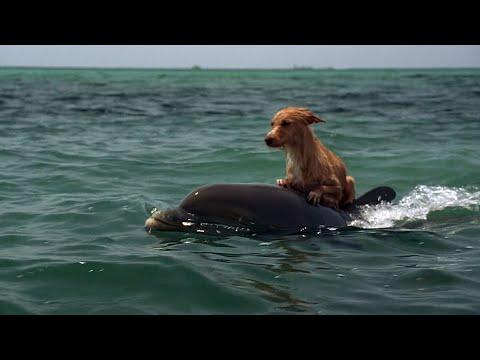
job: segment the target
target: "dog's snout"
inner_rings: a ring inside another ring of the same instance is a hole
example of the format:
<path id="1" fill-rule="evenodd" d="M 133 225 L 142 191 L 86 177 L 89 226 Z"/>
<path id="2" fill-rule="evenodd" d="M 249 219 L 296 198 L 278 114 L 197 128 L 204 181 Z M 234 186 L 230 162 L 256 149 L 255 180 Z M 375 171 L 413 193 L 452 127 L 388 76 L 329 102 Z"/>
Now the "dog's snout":
<path id="1" fill-rule="evenodd" d="M 265 137 L 265 142 L 268 146 L 272 145 L 273 141 L 274 140 L 270 137 L 269 136 Z"/>

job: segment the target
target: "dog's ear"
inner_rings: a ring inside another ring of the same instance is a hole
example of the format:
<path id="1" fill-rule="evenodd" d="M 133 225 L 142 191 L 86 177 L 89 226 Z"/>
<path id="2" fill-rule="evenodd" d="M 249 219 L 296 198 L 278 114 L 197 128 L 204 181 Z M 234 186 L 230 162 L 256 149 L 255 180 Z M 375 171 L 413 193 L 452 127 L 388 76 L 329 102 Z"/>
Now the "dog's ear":
<path id="1" fill-rule="evenodd" d="M 306 108 L 302 108 L 301 111 L 305 113 L 305 119 L 307 123 L 307 125 L 310 125 L 316 123 L 324 123 L 325 121 L 313 113 L 313 112 Z"/>

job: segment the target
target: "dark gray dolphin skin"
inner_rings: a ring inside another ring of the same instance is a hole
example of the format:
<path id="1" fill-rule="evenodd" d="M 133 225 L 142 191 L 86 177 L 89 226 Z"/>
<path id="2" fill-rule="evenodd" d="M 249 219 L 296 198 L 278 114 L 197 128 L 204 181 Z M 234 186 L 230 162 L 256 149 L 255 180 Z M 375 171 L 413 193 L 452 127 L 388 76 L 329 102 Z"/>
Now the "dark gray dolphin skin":
<path id="1" fill-rule="evenodd" d="M 192 191 L 181 203 L 177 208 L 156 211 L 145 221 L 145 228 L 147 232 L 158 231 L 170 231 L 211 234 L 240 234 L 244 235 L 269 234 L 295 234 L 321 231 L 322 228 L 342 228 L 347 226 L 347 222 L 351 220 L 358 208 L 355 204 L 348 209 L 338 210 L 322 206 L 311 206 L 302 194 L 277 186 L 261 184 L 214 184 L 204 186 Z M 391 201 L 395 196 L 393 189 L 386 187 L 381 187 L 372 190 L 355 201 L 360 205 L 378 203 L 382 201 Z"/>

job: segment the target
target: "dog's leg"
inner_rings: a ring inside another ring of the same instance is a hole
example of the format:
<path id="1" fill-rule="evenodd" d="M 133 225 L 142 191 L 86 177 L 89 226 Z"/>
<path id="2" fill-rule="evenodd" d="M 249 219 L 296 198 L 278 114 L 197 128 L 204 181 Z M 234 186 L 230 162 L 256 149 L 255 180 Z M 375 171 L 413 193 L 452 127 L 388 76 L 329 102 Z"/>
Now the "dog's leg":
<path id="1" fill-rule="evenodd" d="M 288 179 L 277 179 L 276 182 L 278 186 L 284 187 L 288 187 Z"/>
<path id="2" fill-rule="evenodd" d="M 308 201 L 313 205 L 322 204 L 329 207 L 338 208 L 340 201 L 342 197 L 342 188 L 340 183 L 337 179 L 333 178 L 323 182 L 322 185 L 318 186 L 311 191 L 308 195 Z"/>
<path id="3" fill-rule="evenodd" d="M 307 199 L 309 203 L 315 206 L 319 204 L 322 198 L 323 194 L 323 186 L 319 186 L 308 193 Z"/>
<path id="4" fill-rule="evenodd" d="M 332 193 L 324 193 L 321 200 L 321 204 L 338 210 L 341 197 L 341 189 L 340 187 L 330 186 L 329 189 Z"/>
<path id="5" fill-rule="evenodd" d="M 295 190 L 296 190 L 296 188 L 292 181 L 291 181 L 288 179 L 277 179 L 276 184 L 277 182 L 277 185 L 288 189 Z"/>
<path id="6" fill-rule="evenodd" d="M 343 190 L 343 194 L 342 203 L 343 205 L 347 205 L 350 204 L 354 202 L 356 196 L 355 191 L 355 179 L 351 176 L 347 176 L 345 186 Z"/>

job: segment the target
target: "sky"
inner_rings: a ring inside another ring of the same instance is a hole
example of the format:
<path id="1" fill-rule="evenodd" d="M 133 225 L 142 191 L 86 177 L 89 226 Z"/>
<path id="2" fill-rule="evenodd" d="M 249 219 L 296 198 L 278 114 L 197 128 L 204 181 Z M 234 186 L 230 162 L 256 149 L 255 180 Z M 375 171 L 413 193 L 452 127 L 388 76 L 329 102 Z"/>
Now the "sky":
<path id="1" fill-rule="evenodd" d="M 480 67 L 480 46 L 476 45 L 467 46 L 463 45 L 0 45 L 0 66 L 80 67 L 117 67 L 140 68 L 190 68 L 195 65 L 205 68 L 290 68 L 295 66 L 321 68 L 424 68 L 459 67 Z"/>

